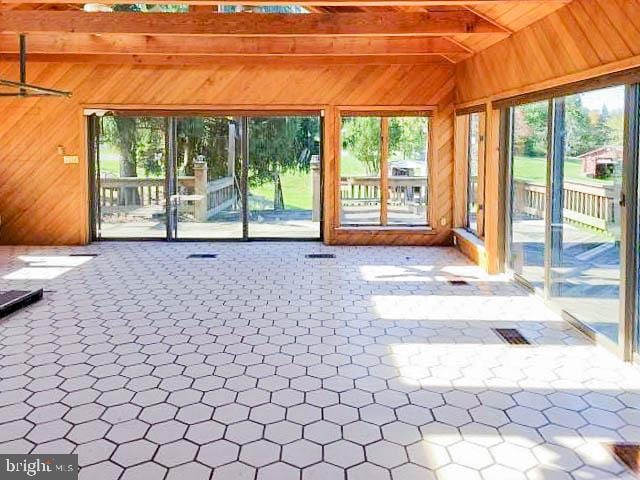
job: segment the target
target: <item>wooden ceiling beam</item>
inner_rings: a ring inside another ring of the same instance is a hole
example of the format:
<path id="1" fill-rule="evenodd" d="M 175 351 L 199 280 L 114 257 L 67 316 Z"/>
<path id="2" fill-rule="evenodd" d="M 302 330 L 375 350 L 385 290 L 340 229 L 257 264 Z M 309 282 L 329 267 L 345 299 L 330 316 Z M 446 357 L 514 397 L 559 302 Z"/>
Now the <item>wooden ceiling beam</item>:
<path id="1" fill-rule="evenodd" d="M 154 0 L 153 4 L 221 5 L 236 5 L 240 4 L 254 6 L 295 5 L 303 6 L 372 7 L 387 7 L 420 6 L 424 7 L 435 6 L 465 6 L 472 5 L 481 6 L 518 3 L 523 4 L 529 3 L 534 5 L 547 3 L 551 4 L 568 3 L 572 0 L 515 0 L 467 0 L 244 0 L 240 2 L 236 0 Z M 87 0 L 0 0 L 0 4 L 56 4 L 60 3 L 71 4 L 85 4 Z M 140 3 L 140 0 L 103 0 L 101 4 L 131 4 Z"/>
<path id="2" fill-rule="evenodd" d="M 133 54 L 125 55 L 45 54 L 34 54 L 29 56 L 29 62 L 73 63 L 154 65 L 191 65 L 195 66 L 228 65 L 273 65 L 300 65 L 399 65 L 433 65 L 452 66 L 451 62 L 440 56 L 416 55 L 377 55 L 361 56 L 357 55 L 347 56 L 282 56 L 278 55 L 260 56 L 223 56 L 195 55 L 191 56 L 179 55 L 137 55 Z M 18 55 L 1 53 L 0 62 L 18 62 Z"/>
<path id="3" fill-rule="evenodd" d="M 29 34 L 27 43 L 29 54 L 102 54 L 121 55 L 125 54 L 148 55 L 262 56 L 269 55 L 296 56 L 437 55 L 466 53 L 465 49 L 446 38 L 430 37 L 236 37 L 183 37 L 167 36 L 68 34 Z M 12 34 L 0 34 L 0 53 L 16 53 L 20 50 L 17 36 Z"/>
<path id="4" fill-rule="evenodd" d="M 412 12 L 344 13 L 279 14 L 239 13 L 226 14 L 216 13 L 134 13 L 126 12 L 92 13 L 72 11 L 10 11 L 0 11 L 0 33 L 77 33 L 159 35 L 226 36 L 407 36 L 441 36 L 446 35 L 502 32 L 499 28 L 469 11 L 461 10 L 416 13 Z"/>

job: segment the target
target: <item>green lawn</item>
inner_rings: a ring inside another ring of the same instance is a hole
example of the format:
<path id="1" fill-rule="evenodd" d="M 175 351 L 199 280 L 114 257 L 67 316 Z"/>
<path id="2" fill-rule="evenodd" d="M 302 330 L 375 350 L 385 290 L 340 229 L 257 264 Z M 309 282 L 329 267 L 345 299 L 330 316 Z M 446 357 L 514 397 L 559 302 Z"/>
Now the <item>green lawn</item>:
<path id="1" fill-rule="evenodd" d="M 290 172 L 281 175 L 281 180 L 285 205 L 286 209 L 296 209 L 311 210 L 312 206 L 312 195 L 311 174 L 303 172 L 299 173 Z M 343 150 L 341 158 L 341 175 L 345 176 L 352 175 L 366 175 L 366 172 L 361 163 L 347 152 Z M 270 182 L 250 189 L 251 194 L 260 196 L 272 202 L 274 197 L 274 185 Z"/>
<path id="2" fill-rule="evenodd" d="M 513 176 L 517 179 L 533 182 L 542 183 L 546 183 L 546 158 L 542 157 L 525 157 L 517 156 L 514 160 Z M 582 173 L 581 161 L 576 159 L 571 159 L 564 162 L 565 177 L 569 180 L 601 185 L 606 184 L 610 185 L 613 184 L 613 180 L 602 180 L 590 178 Z"/>
<path id="3" fill-rule="evenodd" d="M 340 172 L 341 176 L 346 176 L 367 175 L 367 173 L 364 164 L 362 163 L 352 156 L 350 152 L 344 150 L 341 152 L 340 165 Z"/>
<path id="4" fill-rule="evenodd" d="M 312 185 L 311 172 L 298 172 L 300 173 L 289 172 L 280 176 L 283 193 L 284 203 L 286 209 L 301 210 L 312 210 Z M 260 196 L 272 202 L 274 197 L 274 186 L 273 182 L 269 182 L 256 187 L 250 187 L 250 194 Z"/>

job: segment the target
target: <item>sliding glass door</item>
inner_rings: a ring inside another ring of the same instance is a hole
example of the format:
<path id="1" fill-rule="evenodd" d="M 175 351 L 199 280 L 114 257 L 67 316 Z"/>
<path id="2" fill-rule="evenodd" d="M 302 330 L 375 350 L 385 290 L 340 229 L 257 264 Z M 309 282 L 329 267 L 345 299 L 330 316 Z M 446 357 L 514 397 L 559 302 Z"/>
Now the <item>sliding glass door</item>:
<path id="1" fill-rule="evenodd" d="M 511 197 L 509 213 L 508 266 L 519 279 L 542 293 L 551 304 L 570 318 L 579 322 L 595 335 L 605 338 L 615 345 L 619 340 L 624 292 L 622 287 L 623 251 L 633 245 L 625 245 L 623 238 L 625 163 L 624 158 L 625 86 L 616 86 L 512 107 L 510 137 L 510 185 Z"/>
<path id="2" fill-rule="evenodd" d="M 552 163 L 553 183 L 551 205 L 551 241 L 550 298 L 563 310 L 613 341 L 618 342 L 620 311 L 620 286 L 621 260 L 620 256 L 621 224 L 620 196 L 622 191 L 624 114 L 625 90 L 622 86 L 569 96 L 556 101 L 557 118 L 555 128 L 565 131 L 563 146 L 557 149 Z"/>
<path id="3" fill-rule="evenodd" d="M 256 116 L 228 115 L 208 116 L 175 114 L 169 117 L 153 117 L 117 112 L 90 120 L 92 170 L 94 197 L 92 204 L 93 231 L 95 239 L 229 239 L 276 238 L 319 239 L 321 235 L 321 120 L 319 115 Z"/>

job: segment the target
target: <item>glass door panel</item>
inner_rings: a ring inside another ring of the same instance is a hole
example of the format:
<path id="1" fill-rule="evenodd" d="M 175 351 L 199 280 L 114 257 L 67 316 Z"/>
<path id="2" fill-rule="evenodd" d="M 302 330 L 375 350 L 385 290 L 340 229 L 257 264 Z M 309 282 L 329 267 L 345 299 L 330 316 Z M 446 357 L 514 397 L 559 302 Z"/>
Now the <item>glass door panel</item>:
<path id="1" fill-rule="evenodd" d="M 547 159 L 548 113 L 549 105 L 547 101 L 518 106 L 513 108 L 512 136 L 511 141 L 511 209 L 510 213 L 511 225 L 510 232 L 509 265 L 512 270 L 534 288 L 542 290 L 544 286 L 545 230 L 547 173 L 548 163 Z"/>
<path id="2" fill-rule="evenodd" d="M 94 209 L 99 218 L 95 219 L 99 229 L 99 238 L 166 238 L 166 200 L 165 183 L 166 165 L 165 142 L 165 119 L 153 117 L 115 116 L 110 115 L 100 118 L 100 137 L 97 148 L 96 183 L 98 208 Z"/>
<path id="3" fill-rule="evenodd" d="M 320 116 L 278 116 L 276 117 L 249 117 L 248 122 L 248 236 L 254 238 L 320 238 L 321 202 L 320 139 Z"/>
<path id="4" fill-rule="evenodd" d="M 242 238 L 241 193 L 241 175 L 240 134 L 238 121 L 230 117 L 197 117 L 177 117 L 176 162 L 177 184 L 175 197 L 177 212 L 177 238 L 227 239 Z"/>
<path id="5" fill-rule="evenodd" d="M 621 273 L 620 250 L 621 231 L 620 218 L 620 195 L 622 187 L 623 134 L 625 94 L 624 87 L 614 87 L 565 97 L 564 102 L 564 124 L 565 138 L 564 151 L 558 157 L 559 164 L 553 168 L 552 231 L 552 256 L 550 294 L 553 302 L 577 319 L 614 341 L 618 342 Z"/>

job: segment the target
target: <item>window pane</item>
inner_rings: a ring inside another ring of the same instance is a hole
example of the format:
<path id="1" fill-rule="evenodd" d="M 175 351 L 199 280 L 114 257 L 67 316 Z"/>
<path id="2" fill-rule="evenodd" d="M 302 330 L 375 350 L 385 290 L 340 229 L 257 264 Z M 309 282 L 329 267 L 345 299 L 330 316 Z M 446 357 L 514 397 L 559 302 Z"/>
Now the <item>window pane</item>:
<path id="1" fill-rule="evenodd" d="M 239 191 L 241 170 L 239 150 L 238 123 L 231 118 L 223 117 L 189 117 L 177 119 L 177 165 L 178 183 L 177 190 L 180 200 L 178 207 L 178 238 L 240 238 L 242 234 L 241 204 Z"/>
<path id="2" fill-rule="evenodd" d="M 474 113 L 469 115 L 469 129 L 468 152 L 468 176 L 467 199 L 467 226 L 470 231 L 477 235 L 478 233 L 478 223 L 477 223 L 479 199 L 478 198 L 479 159 L 480 125 L 480 113 Z"/>
<path id="3" fill-rule="evenodd" d="M 380 160 L 381 138 L 381 117 L 343 117 L 341 130 L 342 148 L 340 159 L 340 177 L 341 225 L 380 225 Z"/>
<path id="4" fill-rule="evenodd" d="M 428 133 L 429 119 L 425 117 L 390 117 L 389 122 L 388 189 L 387 212 L 387 224 L 392 225 L 427 225 L 428 190 L 427 186 L 428 178 Z"/>
<path id="5" fill-rule="evenodd" d="M 565 126 L 566 136 L 564 154 L 560 165 L 554 168 L 553 205 L 557 205 L 552 216 L 552 284 L 550 290 L 554 301 L 570 314 L 617 342 L 618 337 L 620 270 L 620 195 L 622 184 L 623 135 L 625 92 L 622 86 L 578 94 L 565 98 Z"/>
<path id="6" fill-rule="evenodd" d="M 100 224 L 100 237 L 105 238 L 133 238 L 166 237 L 165 173 L 165 118 L 117 116 L 106 116 L 101 119 L 101 130 L 99 150 L 99 163 L 96 173 L 98 177 Z"/>
<path id="7" fill-rule="evenodd" d="M 535 288 L 544 288 L 545 219 L 545 204 L 547 169 L 547 151 L 548 101 L 514 107 L 513 114 L 511 165 L 512 184 L 511 189 L 511 222 L 510 268 L 517 274 L 525 279 Z"/>
<path id="8" fill-rule="evenodd" d="M 320 187 L 320 118 L 315 116 L 288 116 L 286 117 L 252 117 L 248 119 L 249 167 L 248 183 L 249 237 L 320 238 Z"/>

